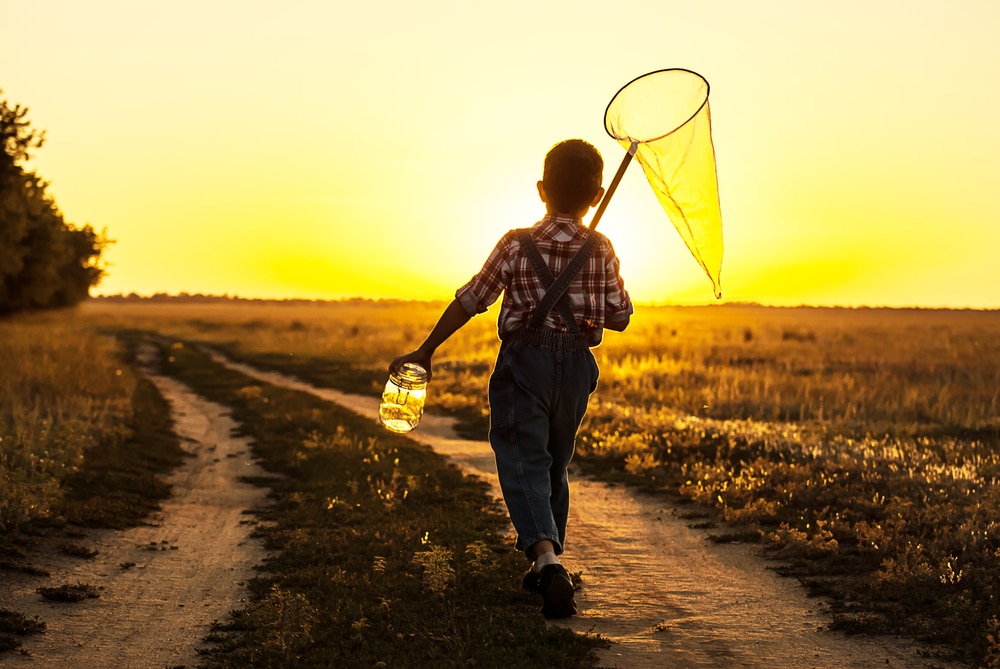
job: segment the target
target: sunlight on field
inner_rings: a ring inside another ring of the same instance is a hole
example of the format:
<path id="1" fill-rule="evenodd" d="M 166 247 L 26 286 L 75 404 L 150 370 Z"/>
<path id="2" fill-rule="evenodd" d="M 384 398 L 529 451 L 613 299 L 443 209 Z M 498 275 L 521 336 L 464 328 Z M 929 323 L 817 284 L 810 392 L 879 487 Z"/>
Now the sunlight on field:
<path id="1" fill-rule="evenodd" d="M 972 658 L 1000 652 L 995 621 L 1000 619 L 1000 586 L 995 577 L 1000 534 L 1000 312 L 779 308 L 728 305 L 716 307 L 639 307 L 627 333 L 609 333 L 595 353 L 603 373 L 578 438 L 577 461 L 592 472 L 622 472 L 677 498 L 694 502 L 737 527 L 740 540 L 761 542 L 805 574 L 837 578 L 824 586 L 850 601 L 863 601 L 879 614 L 842 612 L 837 620 L 844 629 L 887 629 L 964 646 Z M 48 372 L 47 380 L 7 373 L 0 389 L 0 409 L 21 419 L 14 433 L 4 434 L 5 487 L 0 487 L 8 514 L 25 508 L 7 444 L 22 444 L 13 456 L 72 469 L 93 415 L 119 415 L 122 391 L 113 344 L 94 331 L 140 330 L 180 348 L 206 343 L 237 359 L 341 390 L 378 396 L 391 358 L 417 346 L 438 318 L 445 303 L 348 301 L 339 303 L 121 302 L 89 301 L 71 314 L 4 322 L 5 335 Z M 494 312 L 477 317 L 438 350 L 426 410 L 455 414 L 464 433 L 484 440 L 488 429 L 487 385 L 498 345 Z M 70 406 L 54 392 L 63 377 L 80 393 L 93 389 L 96 412 L 84 408 L 73 419 L 53 418 L 53 406 Z M 39 425 L 66 426 L 77 436 L 66 442 L 51 438 Z M 19 407 L 19 387 L 45 388 Z M 67 348 L 65 331 L 78 343 Z"/>
<path id="2" fill-rule="evenodd" d="M 717 307 L 640 307 L 626 334 L 609 333 L 596 353 L 603 377 L 592 404 L 590 420 L 603 420 L 603 402 L 626 407 L 631 415 L 668 410 L 706 418 L 772 421 L 810 421 L 847 426 L 854 432 L 898 430 L 929 424 L 979 430 L 1000 425 L 1000 316 L 996 312 L 844 309 L 785 309 L 744 306 Z M 79 313 L 100 323 L 156 330 L 174 337 L 232 346 L 246 353 L 274 353 L 348 360 L 360 367 L 384 369 L 393 356 L 416 347 L 438 318 L 444 303 L 358 301 L 331 303 L 138 303 L 89 302 Z M 465 394 L 472 403 L 484 401 L 488 374 L 497 350 L 494 311 L 476 317 L 440 349 L 434 363 L 443 370 L 435 379 L 432 396 Z"/>

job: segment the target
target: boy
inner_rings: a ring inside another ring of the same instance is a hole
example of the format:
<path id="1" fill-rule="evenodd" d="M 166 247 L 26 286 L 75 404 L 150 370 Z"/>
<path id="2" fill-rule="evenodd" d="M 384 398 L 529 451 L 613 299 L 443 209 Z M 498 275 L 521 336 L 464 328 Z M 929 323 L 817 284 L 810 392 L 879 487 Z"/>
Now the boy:
<path id="1" fill-rule="evenodd" d="M 547 215 L 530 228 L 509 231 L 500 239 L 480 272 L 460 289 L 420 348 L 392 360 L 390 372 L 407 362 L 419 363 L 430 375 L 433 352 L 476 313 L 482 313 L 504 292 L 497 332 L 502 342 L 488 389 L 491 419 L 489 438 L 495 454 L 501 490 L 517 535 L 516 547 L 534 561 L 523 580 L 524 587 L 543 596 L 542 614 L 548 619 L 575 615 L 574 587 L 558 556 L 563 552 L 569 503 L 567 468 L 574 451 L 576 433 L 600 373 L 589 347 L 599 344 L 605 328 L 623 332 L 634 309 L 619 274 L 619 262 L 607 237 L 582 225 L 582 217 L 601 200 L 603 161 L 596 148 L 581 140 L 567 140 L 556 145 L 546 154 L 542 180 L 536 184 Z"/>

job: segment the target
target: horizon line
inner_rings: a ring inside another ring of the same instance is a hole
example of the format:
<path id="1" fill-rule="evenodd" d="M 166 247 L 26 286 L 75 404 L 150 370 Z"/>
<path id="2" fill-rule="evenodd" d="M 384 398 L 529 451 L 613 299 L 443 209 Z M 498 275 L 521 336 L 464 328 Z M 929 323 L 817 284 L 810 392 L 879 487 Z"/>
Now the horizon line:
<path id="1" fill-rule="evenodd" d="M 445 304 L 449 299 L 433 298 L 371 297 L 358 295 L 346 297 L 330 298 L 284 297 L 279 298 L 249 297 L 232 294 L 191 293 L 181 291 L 177 293 L 158 292 L 150 295 L 141 295 L 136 292 L 111 294 L 92 295 L 83 301 L 158 302 L 172 301 L 181 302 L 243 302 L 317 304 L 352 302 Z M 999 312 L 1000 307 L 935 306 L 905 305 L 901 306 L 881 305 L 866 305 L 813 304 L 777 305 L 754 301 L 747 301 L 684 303 L 635 301 L 635 306 L 650 308 L 703 308 L 752 307 L 774 309 L 886 310 L 957 311 Z"/>

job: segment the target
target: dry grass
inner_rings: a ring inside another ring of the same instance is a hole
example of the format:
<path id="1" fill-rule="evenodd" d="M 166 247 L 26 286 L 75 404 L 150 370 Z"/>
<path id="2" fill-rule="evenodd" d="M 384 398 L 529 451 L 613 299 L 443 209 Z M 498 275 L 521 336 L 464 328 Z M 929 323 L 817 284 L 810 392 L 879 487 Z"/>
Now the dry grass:
<path id="1" fill-rule="evenodd" d="M 606 382 L 610 381 L 615 401 L 624 393 L 629 404 L 647 410 L 660 405 L 687 414 L 719 419 L 812 422 L 851 427 L 863 433 L 923 425 L 946 425 L 971 429 L 996 427 L 1000 398 L 1000 314 L 976 312 L 730 308 L 658 310 L 647 320 L 637 317 L 637 327 L 600 349 Z"/>
<path id="2" fill-rule="evenodd" d="M 862 435 L 920 430 L 933 426 L 970 430 L 997 429 L 1000 421 L 1000 313 L 911 310 L 783 309 L 730 306 L 726 307 L 640 308 L 627 334 L 610 333 L 595 352 L 602 371 L 601 384 L 591 404 L 590 421 L 598 427 L 622 414 L 652 430 L 673 414 L 724 420 L 816 423 Z M 354 369 L 383 372 L 392 356 L 415 347 L 434 323 L 444 304 L 355 302 L 311 305 L 173 304 L 123 305 L 91 302 L 80 312 L 103 323 L 152 328 L 176 338 L 211 343 L 244 356 L 272 355 L 349 362 Z M 441 348 L 435 360 L 434 405 L 456 411 L 484 408 L 488 376 L 497 349 L 494 311 L 477 317 Z M 353 388 L 359 392 L 376 392 L 381 384 Z"/>
<path id="3" fill-rule="evenodd" d="M 87 324 L 51 313 L 0 320 L 0 439 L 0 531 L 9 531 L 24 523 L 49 517 L 63 496 L 61 482 L 79 469 L 86 450 L 97 444 L 124 440 L 128 435 L 127 424 L 131 414 L 131 398 L 136 382 L 132 371 L 122 362 L 118 345 L 114 340 L 99 334 Z"/>

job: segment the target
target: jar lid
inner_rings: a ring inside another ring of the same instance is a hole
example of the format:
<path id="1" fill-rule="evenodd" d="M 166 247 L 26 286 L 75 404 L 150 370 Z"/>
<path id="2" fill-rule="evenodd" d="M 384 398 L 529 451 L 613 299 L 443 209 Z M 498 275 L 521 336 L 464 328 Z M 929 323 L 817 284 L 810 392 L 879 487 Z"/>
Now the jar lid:
<path id="1" fill-rule="evenodd" d="M 427 383 L 428 377 L 427 371 L 420 365 L 410 362 L 406 362 L 395 373 L 391 375 L 393 381 L 402 388 L 411 389 L 421 387 Z"/>

